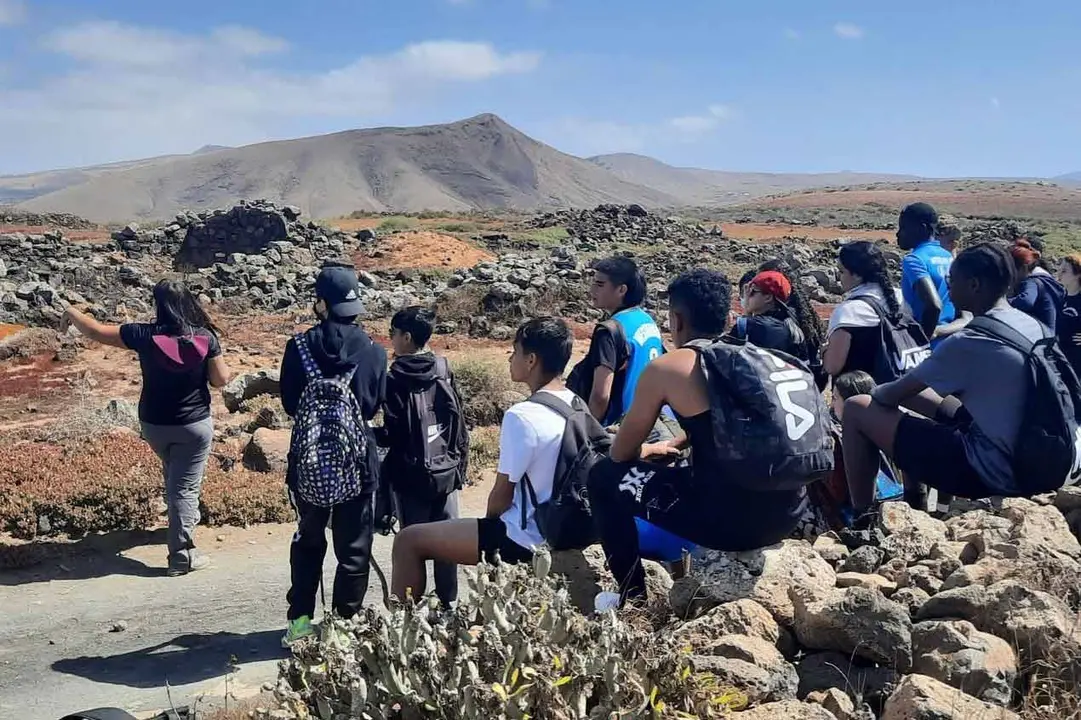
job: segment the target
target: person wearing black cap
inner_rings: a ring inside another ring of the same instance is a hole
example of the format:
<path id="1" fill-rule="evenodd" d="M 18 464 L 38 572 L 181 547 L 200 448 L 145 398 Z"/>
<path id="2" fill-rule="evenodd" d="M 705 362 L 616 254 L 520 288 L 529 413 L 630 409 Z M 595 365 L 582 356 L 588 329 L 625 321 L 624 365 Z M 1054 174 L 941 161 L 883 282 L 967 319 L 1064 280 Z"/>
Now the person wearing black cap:
<path id="1" fill-rule="evenodd" d="M 360 610 L 367 587 L 374 522 L 373 496 L 378 480 L 379 465 L 374 433 L 369 431 L 367 460 L 362 491 L 359 496 L 332 507 L 321 507 L 305 502 L 296 491 L 296 469 L 290 456 L 287 477 L 291 498 L 298 516 L 298 527 L 290 548 L 291 586 L 287 596 L 289 625 L 283 643 L 288 645 L 313 633 L 311 624 L 327 546 L 326 529 L 333 515 L 332 532 L 338 566 L 333 589 L 333 610 L 347 619 Z M 350 267 L 331 266 L 323 268 L 316 279 L 314 312 L 320 323 L 287 342 L 280 372 L 281 400 L 285 412 L 295 419 L 308 378 L 297 342 L 301 336 L 322 378 L 334 378 L 352 373 L 350 387 L 359 404 L 362 417 L 368 422 L 375 416 L 384 400 L 387 362 L 386 353 L 355 321 L 364 311 L 356 272 Z"/>

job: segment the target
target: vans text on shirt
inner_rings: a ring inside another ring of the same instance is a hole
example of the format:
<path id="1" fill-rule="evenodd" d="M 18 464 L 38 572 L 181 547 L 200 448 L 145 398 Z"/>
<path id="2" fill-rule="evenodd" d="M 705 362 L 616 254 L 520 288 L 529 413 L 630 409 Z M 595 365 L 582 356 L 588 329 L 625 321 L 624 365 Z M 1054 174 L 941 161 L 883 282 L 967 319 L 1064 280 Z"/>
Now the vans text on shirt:
<path id="1" fill-rule="evenodd" d="M 500 437 L 500 453 L 497 472 L 508 476 L 510 482 L 516 485 L 512 505 L 501 517 L 507 531 L 507 537 L 520 546 L 527 549 L 544 545 L 544 539 L 534 520 L 535 508 L 532 502 L 527 503 L 526 511 L 527 525 L 525 531 L 521 527 L 523 497 L 518 485 L 524 475 L 528 475 L 535 492 L 538 505 L 551 499 L 555 471 L 558 463 L 566 421 L 554 411 L 536 403 L 525 401 L 511 407 L 504 416 Z M 552 393 L 569 404 L 575 396 L 569 389 Z"/>

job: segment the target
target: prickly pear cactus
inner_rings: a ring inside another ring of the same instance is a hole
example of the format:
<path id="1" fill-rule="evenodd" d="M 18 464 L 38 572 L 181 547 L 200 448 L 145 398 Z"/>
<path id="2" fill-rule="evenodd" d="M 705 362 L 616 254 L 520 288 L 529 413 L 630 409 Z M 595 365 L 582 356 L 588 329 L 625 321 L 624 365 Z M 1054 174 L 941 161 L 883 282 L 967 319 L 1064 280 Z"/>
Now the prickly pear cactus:
<path id="1" fill-rule="evenodd" d="M 587 619 L 572 606 L 563 580 L 550 576 L 551 557 L 543 551 L 536 555 L 533 566 L 482 565 L 468 571 L 469 596 L 451 612 L 443 612 L 434 598 L 400 605 L 388 614 L 371 609 L 349 620 L 329 619 L 319 640 L 302 643 L 289 661 L 283 661 L 276 693 L 281 708 L 263 717 L 329 720 L 395 718 L 404 720 L 457 719 L 505 719 L 668 718 L 721 717 L 738 702 L 733 694 L 692 670 L 687 653 L 669 640 L 670 633 L 628 623 L 611 612 Z"/>

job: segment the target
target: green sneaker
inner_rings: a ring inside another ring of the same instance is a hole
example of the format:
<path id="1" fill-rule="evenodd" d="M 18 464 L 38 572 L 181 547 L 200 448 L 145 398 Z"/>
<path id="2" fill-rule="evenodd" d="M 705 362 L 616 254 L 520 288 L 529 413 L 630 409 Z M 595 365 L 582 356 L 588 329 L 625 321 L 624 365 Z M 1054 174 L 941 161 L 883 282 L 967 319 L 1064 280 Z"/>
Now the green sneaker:
<path id="1" fill-rule="evenodd" d="M 307 616 L 302 616 L 288 622 L 286 633 L 282 637 L 282 646 L 285 648 L 291 648 L 294 643 L 304 638 L 314 636 L 315 631 L 312 625 L 311 618 Z"/>

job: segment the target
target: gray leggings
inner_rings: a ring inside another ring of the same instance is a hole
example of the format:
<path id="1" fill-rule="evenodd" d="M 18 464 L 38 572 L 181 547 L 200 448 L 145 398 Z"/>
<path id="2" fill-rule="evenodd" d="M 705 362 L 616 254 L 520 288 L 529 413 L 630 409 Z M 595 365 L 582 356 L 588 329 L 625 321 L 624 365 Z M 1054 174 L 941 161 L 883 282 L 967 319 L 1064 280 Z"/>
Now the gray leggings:
<path id="1" fill-rule="evenodd" d="M 191 550 L 195 547 L 194 530 L 200 519 L 199 506 L 200 491 L 213 437 L 213 425 L 211 417 L 192 424 L 180 426 L 167 426 L 142 423 L 143 436 L 162 462 L 168 510 L 168 548 L 170 561 L 189 559 Z"/>

